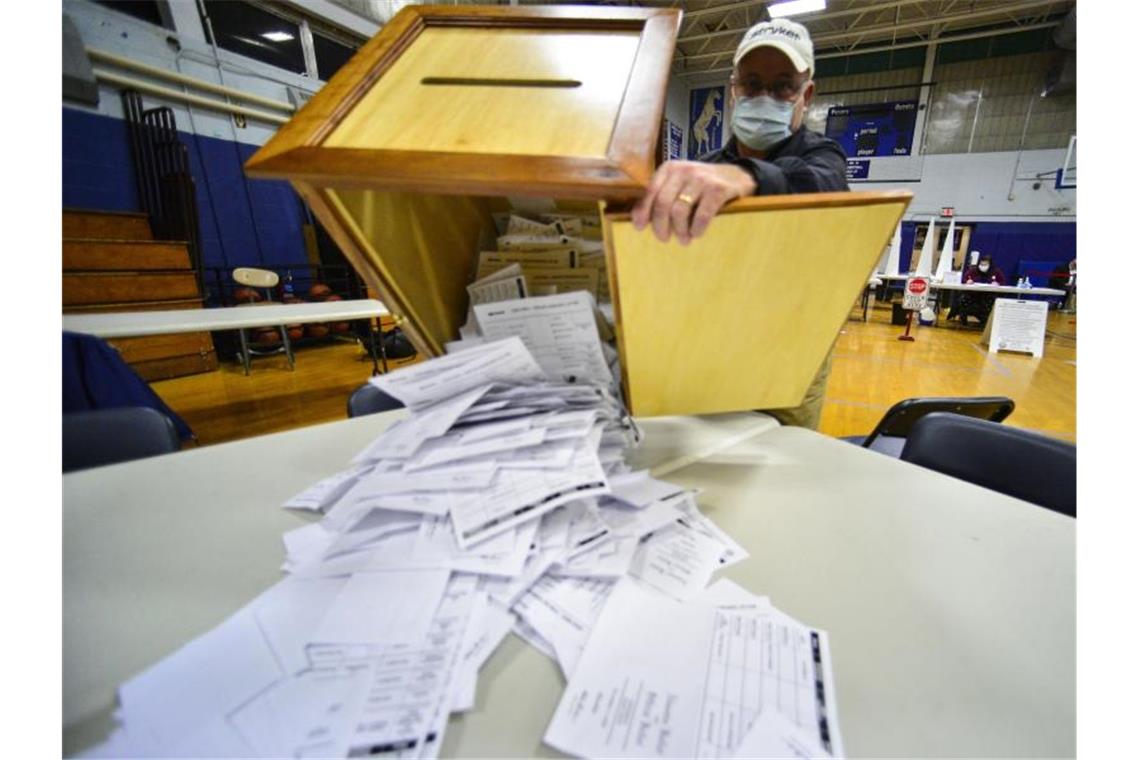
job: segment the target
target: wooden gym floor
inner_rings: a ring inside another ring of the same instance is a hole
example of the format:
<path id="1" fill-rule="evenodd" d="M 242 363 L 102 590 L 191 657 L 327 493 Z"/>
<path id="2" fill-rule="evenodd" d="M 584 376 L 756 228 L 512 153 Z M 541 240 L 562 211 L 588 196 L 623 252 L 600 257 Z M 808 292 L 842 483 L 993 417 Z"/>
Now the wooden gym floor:
<path id="1" fill-rule="evenodd" d="M 889 306 L 879 305 L 866 324 L 859 320 L 861 311 L 853 310 L 837 341 L 820 430 L 834 436 L 867 434 L 892 404 L 907 397 L 1004 395 L 1014 399 L 1018 407 L 1006 423 L 1070 441 L 1076 441 L 1076 316 L 1051 312 L 1044 358 L 1018 354 L 989 354 L 980 341 L 981 330 L 951 326 L 917 328 L 913 344 L 896 340 L 903 328 L 891 325 Z M 251 375 L 246 377 L 237 363 L 225 360 L 216 372 L 151 383 L 153 388 L 196 432 L 201 446 L 346 418 L 347 396 L 370 377 L 372 365 L 361 347 L 345 341 L 298 351 L 295 371 L 289 371 L 284 355 L 254 358 Z"/>

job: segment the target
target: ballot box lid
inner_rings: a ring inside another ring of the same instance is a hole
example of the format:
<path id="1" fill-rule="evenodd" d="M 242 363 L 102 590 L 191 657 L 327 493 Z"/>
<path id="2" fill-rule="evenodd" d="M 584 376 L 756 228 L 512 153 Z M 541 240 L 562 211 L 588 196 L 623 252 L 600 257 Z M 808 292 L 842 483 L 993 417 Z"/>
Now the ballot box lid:
<path id="1" fill-rule="evenodd" d="M 602 222 L 626 399 L 635 415 L 697 414 L 796 407 L 801 404 L 828 357 L 837 336 L 913 196 L 909 191 L 894 190 L 751 197 L 729 203 L 712 221 L 702 236 L 683 246 L 674 238 L 661 244 L 648 228 L 637 231 L 626 211 L 607 212 Z"/>
<path id="2" fill-rule="evenodd" d="M 638 197 L 652 175 L 672 56 L 681 15 L 675 8 L 408 6 L 399 12 L 245 164 L 251 177 L 287 179 L 312 185 L 429 193 L 504 196 L 539 196 L 614 200 Z"/>

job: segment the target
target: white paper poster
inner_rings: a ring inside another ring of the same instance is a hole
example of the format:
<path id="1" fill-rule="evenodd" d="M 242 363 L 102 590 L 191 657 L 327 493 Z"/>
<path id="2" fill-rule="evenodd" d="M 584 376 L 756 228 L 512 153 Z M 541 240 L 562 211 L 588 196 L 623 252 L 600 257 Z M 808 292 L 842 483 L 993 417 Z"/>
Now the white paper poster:
<path id="1" fill-rule="evenodd" d="M 1030 353 L 1038 358 L 1043 355 L 1046 324 L 1048 313 L 1048 303 L 1044 301 L 1023 301 L 1015 299 L 996 299 L 991 317 L 989 351 L 993 353 L 1004 350 Z"/>

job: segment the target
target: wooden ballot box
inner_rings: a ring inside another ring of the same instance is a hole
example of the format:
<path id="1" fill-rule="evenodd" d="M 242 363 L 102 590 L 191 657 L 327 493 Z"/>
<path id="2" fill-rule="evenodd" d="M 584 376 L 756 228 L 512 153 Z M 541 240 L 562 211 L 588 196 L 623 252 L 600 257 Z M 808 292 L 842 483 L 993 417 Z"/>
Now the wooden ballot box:
<path id="1" fill-rule="evenodd" d="M 408 6 L 401 11 L 245 165 L 249 176 L 290 180 L 367 283 L 379 294 L 415 346 L 426 355 L 439 355 L 469 314 L 466 286 L 475 276 L 479 252 L 495 240 L 492 213 L 508 209 L 507 197 L 537 197 L 599 204 L 626 400 L 638 415 L 683 414 L 798 406 L 908 203 L 910 193 L 848 193 L 742 199 L 725 208 L 702 237 L 685 247 L 633 229 L 627 210 L 652 177 L 671 61 L 681 13 L 671 8 Z"/>

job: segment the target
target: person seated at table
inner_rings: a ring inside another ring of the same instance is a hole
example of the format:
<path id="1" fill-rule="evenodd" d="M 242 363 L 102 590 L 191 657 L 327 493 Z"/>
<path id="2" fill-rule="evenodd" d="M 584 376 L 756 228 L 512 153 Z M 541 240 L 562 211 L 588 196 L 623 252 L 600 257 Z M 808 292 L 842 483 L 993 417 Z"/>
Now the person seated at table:
<path id="1" fill-rule="evenodd" d="M 1050 308 L 1059 309 L 1064 308 L 1076 291 L 1076 260 L 1074 259 L 1066 263 L 1061 263 L 1052 271 L 1048 283 L 1048 287 L 1065 291 L 1065 298 L 1060 301 L 1050 303 Z"/>
<path id="2" fill-rule="evenodd" d="M 991 293 L 973 293 L 963 290 L 953 312 L 964 326 L 968 323 L 968 318 L 972 316 L 980 322 L 985 324 L 993 305 L 996 296 Z M 968 266 L 963 274 L 962 284 L 1006 285 L 1006 280 L 1003 271 L 993 263 L 991 254 L 983 254 L 975 265 Z"/>
<path id="3" fill-rule="evenodd" d="M 993 263 L 991 255 L 985 254 L 979 257 L 978 264 L 967 267 L 962 280 L 964 284 L 983 284 L 1006 285 L 1006 279 L 1002 270 Z"/>
<path id="4" fill-rule="evenodd" d="M 1076 269 L 1076 260 L 1074 259 L 1065 264 L 1059 264 L 1051 273 L 1048 286 L 1055 289 L 1067 290 L 1071 287 L 1075 287 Z"/>

